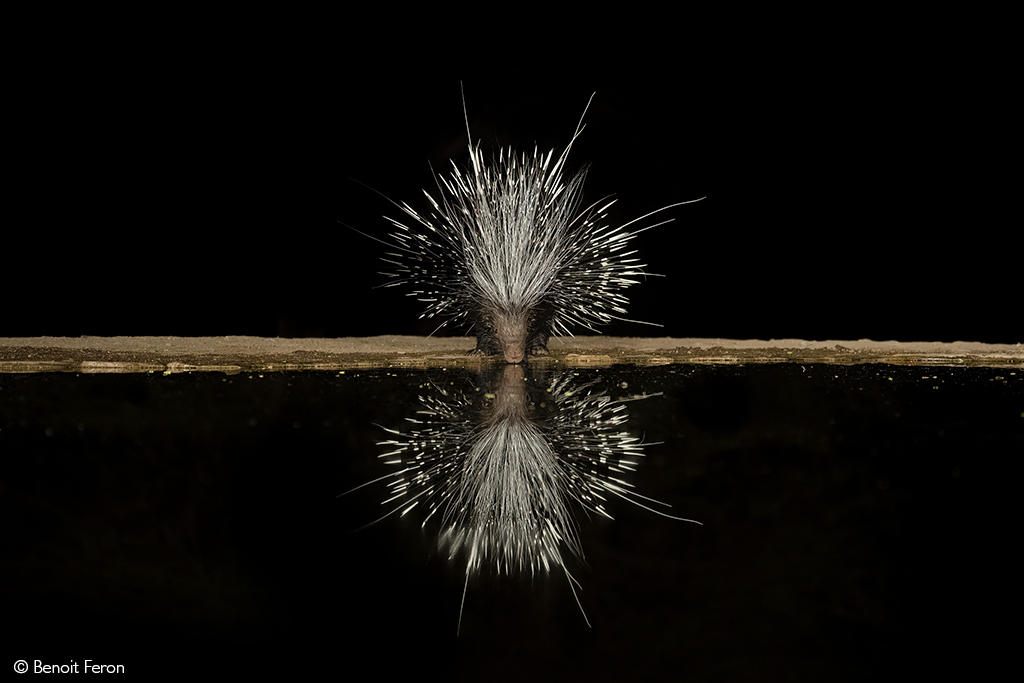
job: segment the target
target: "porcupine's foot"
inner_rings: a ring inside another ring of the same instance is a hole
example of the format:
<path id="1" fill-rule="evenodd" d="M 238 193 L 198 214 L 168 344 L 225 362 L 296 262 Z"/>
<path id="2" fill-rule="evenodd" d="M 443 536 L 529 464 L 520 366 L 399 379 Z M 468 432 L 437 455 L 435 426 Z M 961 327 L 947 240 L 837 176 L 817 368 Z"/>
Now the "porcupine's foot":
<path id="1" fill-rule="evenodd" d="M 548 355 L 549 352 L 547 346 L 549 335 L 543 331 L 538 331 L 528 340 L 527 347 L 529 355 Z"/>
<path id="2" fill-rule="evenodd" d="M 529 355 L 534 356 L 539 356 L 548 355 L 549 353 L 546 343 L 540 342 L 534 342 L 530 344 L 528 351 Z"/>

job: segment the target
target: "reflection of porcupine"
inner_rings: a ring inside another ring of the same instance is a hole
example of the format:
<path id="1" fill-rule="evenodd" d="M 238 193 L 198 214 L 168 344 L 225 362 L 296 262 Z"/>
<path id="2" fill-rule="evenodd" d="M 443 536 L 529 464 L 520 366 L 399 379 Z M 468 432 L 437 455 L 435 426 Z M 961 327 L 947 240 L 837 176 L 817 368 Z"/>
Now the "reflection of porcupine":
<path id="1" fill-rule="evenodd" d="M 465 556 L 467 585 L 470 576 L 487 568 L 503 574 L 564 572 L 575 595 L 574 580 L 563 562 L 562 545 L 578 558 L 583 556 L 571 507 L 573 501 L 588 512 L 612 518 L 604 504 L 609 494 L 669 517 L 648 504 L 660 504 L 635 492 L 626 479 L 643 454 L 643 442 L 620 429 L 627 418 L 624 403 L 589 389 L 593 383 L 573 385 L 574 376 L 567 374 L 548 382 L 533 372 L 527 382 L 522 365 L 511 365 L 485 396 L 482 408 L 461 394 L 441 390 L 443 395 L 420 397 L 424 408 L 414 422 L 418 427 L 407 432 L 389 431 L 396 437 L 381 443 L 394 448 L 381 457 L 397 470 L 385 477 L 391 494 L 384 503 L 392 508 L 385 516 L 420 510 L 425 524 L 436 515 L 440 522 L 439 544 L 451 559 Z M 540 394 L 531 398 L 527 386 L 540 386 Z"/>
<path id="2" fill-rule="evenodd" d="M 563 175 L 567 154 L 583 127 L 582 121 L 563 154 L 553 160 L 553 152 L 516 155 L 511 149 L 502 149 L 488 166 L 480 147 L 470 145 L 470 167 L 463 172 L 455 164 L 449 177 L 438 176 L 438 199 L 426 193 L 433 209 L 423 216 L 404 203 L 397 205 L 414 221 L 409 225 L 390 219 L 397 231 L 390 234 L 394 251 L 383 258 L 391 266 L 389 286 L 413 285 L 411 295 L 429 304 L 422 317 L 442 316 L 448 322 L 467 323 L 477 338 L 476 353 L 502 354 L 508 363 L 522 362 L 527 354 L 547 353 L 547 341 L 552 333 L 569 334 L 576 325 L 591 330 L 626 313 L 627 299 L 621 291 L 635 283 L 644 266 L 628 248 L 630 239 L 642 230 L 626 229 L 651 213 L 615 229 L 604 224 L 611 201 L 578 211 L 585 169 L 566 180 Z"/>

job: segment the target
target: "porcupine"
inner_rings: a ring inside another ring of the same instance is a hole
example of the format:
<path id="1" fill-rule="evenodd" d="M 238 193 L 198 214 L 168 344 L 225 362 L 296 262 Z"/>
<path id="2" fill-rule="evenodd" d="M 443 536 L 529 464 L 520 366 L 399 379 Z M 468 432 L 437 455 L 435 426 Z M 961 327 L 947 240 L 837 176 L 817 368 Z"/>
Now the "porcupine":
<path id="1" fill-rule="evenodd" d="M 397 231 L 389 235 L 396 251 L 382 257 L 394 270 L 383 273 L 393 279 L 383 286 L 414 285 L 409 295 L 429 304 L 421 317 L 443 316 L 444 323 L 467 323 L 478 341 L 472 353 L 502 354 L 508 363 L 522 363 L 528 354 L 545 354 L 551 333 L 571 335 L 575 325 L 589 330 L 625 315 L 628 301 L 621 291 L 637 282 L 645 267 L 628 248 L 630 240 L 638 233 L 669 221 L 630 231 L 629 226 L 663 210 L 700 200 L 692 200 L 669 205 L 616 228 L 604 224 L 613 201 L 598 202 L 579 212 L 585 167 L 567 180 L 563 174 L 568 153 L 584 127 L 582 116 L 570 143 L 553 163 L 553 152 L 516 155 L 511 148 L 501 150 L 488 166 L 478 142 L 474 147 L 466 115 L 471 165 L 464 172 L 453 162 L 450 176 L 436 176 L 439 198 L 424 191 L 432 207 L 428 215 L 419 214 L 406 203 L 395 204 L 414 221 L 412 225 L 388 218 Z"/>

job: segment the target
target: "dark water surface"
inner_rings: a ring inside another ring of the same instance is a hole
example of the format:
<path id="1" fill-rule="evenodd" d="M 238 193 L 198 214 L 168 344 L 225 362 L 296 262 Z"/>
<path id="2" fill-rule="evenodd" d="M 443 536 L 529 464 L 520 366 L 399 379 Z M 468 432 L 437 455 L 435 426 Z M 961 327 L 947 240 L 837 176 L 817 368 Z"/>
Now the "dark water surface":
<path id="1" fill-rule="evenodd" d="M 672 505 L 669 513 L 702 521 L 702 526 L 671 520 L 615 499 L 607 504 L 616 521 L 580 515 L 580 538 L 586 562 L 569 562 L 589 628 L 563 574 L 532 578 L 484 577 L 470 582 L 457 638 L 464 574 L 435 551 L 436 530 L 414 514 L 361 527 L 383 515 L 383 483 L 337 495 L 388 473 L 376 444 L 417 417 L 420 395 L 474 391 L 484 380 L 465 370 L 158 375 L 0 374 L 1 607 L 12 636 L 3 641 L 7 661 L 122 663 L 131 673 L 262 672 L 356 676 L 368 666 L 381 675 L 476 680 L 879 680 L 983 671 L 1010 641 L 993 627 L 996 615 L 1013 608 L 1002 582 L 1018 530 L 994 540 L 992 531 L 1017 518 L 1013 473 L 1024 452 L 1024 375 L 1012 369 L 834 365 L 678 366 L 570 371 L 614 397 L 661 393 L 629 404 L 627 429 L 650 444 L 634 479 L 638 493 Z"/>

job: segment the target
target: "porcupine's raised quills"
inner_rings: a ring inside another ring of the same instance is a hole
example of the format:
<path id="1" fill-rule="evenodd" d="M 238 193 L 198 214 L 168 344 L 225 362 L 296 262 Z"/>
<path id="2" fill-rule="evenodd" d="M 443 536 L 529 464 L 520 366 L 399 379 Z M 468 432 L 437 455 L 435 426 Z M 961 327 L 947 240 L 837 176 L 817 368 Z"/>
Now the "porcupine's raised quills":
<path id="1" fill-rule="evenodd" d="M 397 205 L 413 220 L 409 224 L 389 218 L 396 230 L 389 235 L 397 251 L 382 257 L 391 267 L 387 286 L 413 285 L 411 294 L 429 305 L 421 317 L 439 316 L 450 322 L 465 325 L 478 338 L 474 353 L 502 354 L 508 363 L 521 363 L 528 354 L 547 354 L 547 342 L 552 333 L 571 335 L 573 327 L 592 330 L 625 314 L 628 301 L 622 292 L 646 273 L 628 243 L 638 231 L 627 230 L 628 226 L 610 227 L 604 223 L 614 199 L 579 210 L 585 168 L 567 179 L 563 171 L 571 143 L 556 160 L 553 151 L 516 154 L 510 149 L 501 149 L 488 165 L 478 144 L 471 147 L 469 168 L 462 170 L 453 162 L 449 175 L 437 175 L 438 197 L 424 191 L 432 207 L 424 216 L 405 203 Z M 573 142 L 583 129 L 580 121 Z"/>

